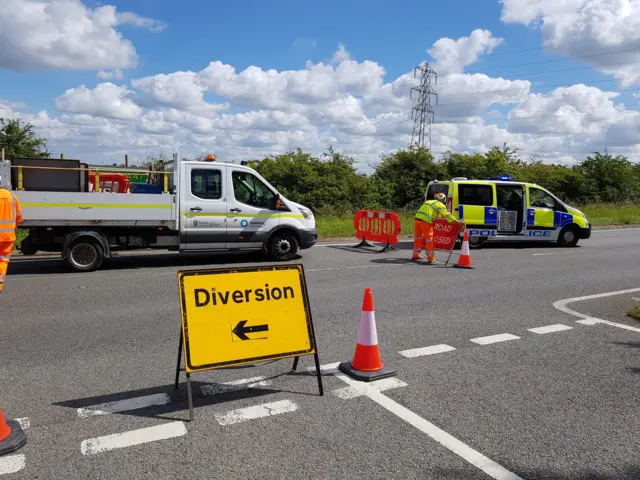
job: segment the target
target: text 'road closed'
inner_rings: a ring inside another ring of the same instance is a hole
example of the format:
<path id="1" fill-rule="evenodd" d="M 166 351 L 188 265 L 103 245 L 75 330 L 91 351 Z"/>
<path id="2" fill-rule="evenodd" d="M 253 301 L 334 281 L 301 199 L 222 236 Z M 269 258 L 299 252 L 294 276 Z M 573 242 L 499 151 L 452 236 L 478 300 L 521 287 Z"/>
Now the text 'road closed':
<path id="1" fill-rule="evenodd" d="M 178 272 L 186 370 L 193 371 L 212 369 L 264 360 L 306 355 L 315 353 L 315 343 L 305 279 L 302 265 L 279 265 L 266 267 L 245 267 L 213 269 Z"/>

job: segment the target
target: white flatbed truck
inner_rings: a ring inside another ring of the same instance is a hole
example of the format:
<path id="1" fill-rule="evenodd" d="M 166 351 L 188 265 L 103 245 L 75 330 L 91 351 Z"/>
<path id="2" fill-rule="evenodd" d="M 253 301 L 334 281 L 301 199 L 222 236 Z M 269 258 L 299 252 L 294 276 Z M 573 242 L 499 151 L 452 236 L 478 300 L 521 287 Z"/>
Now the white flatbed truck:
<path id="1" fill-rule="evenodd" d="M 161 249 L 186 253 L 245 251 L 263 251 L 271 261 L 285 261 L 295 258 L 298 250 L 311 248 L 317 241 L 315 219 L 311 210 L 284 197 L 257 172 L 248 166 L 229 163 L 198 161 L 181 161 L 179 154 L 174 154 L 172 166 L 164 173 L 164 190 L 157 193 L 113 193 L 82 187 L 86 191 L 61 191 L 54 183 L 30 192 L 23 177 L 41 169 L 39 184 L 42 185 L 42 175 L 53 177 L 57 170 L 84 170 L 88 169 L 21 165 L 15 161 L 0 161 L 0 184 L 16 193 L 21 203 L 24 222 L 19 226 L 28 230 L 30 234 L 21 242 L 20 251 L 25 255 L 33 255 L 39 251 L 59 252 L 73 270 L 84 272 L 93 271 L 100 268 L 104 260 L 119 251 L 137 249 Z M 98 171 L 95 183 L 100 184 Z"/>

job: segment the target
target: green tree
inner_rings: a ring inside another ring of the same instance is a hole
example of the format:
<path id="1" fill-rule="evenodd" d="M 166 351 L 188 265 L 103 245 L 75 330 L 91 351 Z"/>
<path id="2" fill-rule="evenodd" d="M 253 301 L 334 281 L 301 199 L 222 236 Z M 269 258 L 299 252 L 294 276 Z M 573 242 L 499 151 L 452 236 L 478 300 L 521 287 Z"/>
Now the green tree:
<path id="1" fill-rule="evenodd" d="M 19 158 L 47 158 L 51 155 L 47 148 L 47 140 L 39 137 L 35 134 L 33 125 L 29 123 L 23 124 L 21 119 L 8 119 L 0 118 L 0 148 L 4 148 L 6 159 Z"/>

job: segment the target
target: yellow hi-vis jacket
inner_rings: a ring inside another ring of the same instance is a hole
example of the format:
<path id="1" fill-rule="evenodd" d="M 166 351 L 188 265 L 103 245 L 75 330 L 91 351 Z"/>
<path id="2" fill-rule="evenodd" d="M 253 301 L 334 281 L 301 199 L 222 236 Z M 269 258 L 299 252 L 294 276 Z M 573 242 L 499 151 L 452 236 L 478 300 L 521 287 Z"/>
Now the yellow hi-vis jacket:
<path id="1" fill-rule="evenodd" d="M 15 242 L 16 238 L 16 228 L 23 220 L 20 203 L 16 195 L 8 190 L 0 187 L 0 243 L 5 242 Z"/>
<path id="2" fill-rule="evenodd" d="M 427 200 L 423 204 L 416 214 L 414 218 L 432 224 L 435 219 L 440 218 L 444 218 L 450 223 L 456 222 L 456 220 L 442 203 L 437 200 Z"/>

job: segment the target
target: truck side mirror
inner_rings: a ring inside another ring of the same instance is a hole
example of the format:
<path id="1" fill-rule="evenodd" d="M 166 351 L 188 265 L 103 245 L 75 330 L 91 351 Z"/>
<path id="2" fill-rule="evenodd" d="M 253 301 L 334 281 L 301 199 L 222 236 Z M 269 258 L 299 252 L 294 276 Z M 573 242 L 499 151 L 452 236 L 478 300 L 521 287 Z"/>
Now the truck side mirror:
<path id="1" fill-rule="evenodd" d="M 272 209 L 276 210 L 280 209 L 281 205 L 280 197 L 279 194 L 276 194 L 273 201 Z"/>

